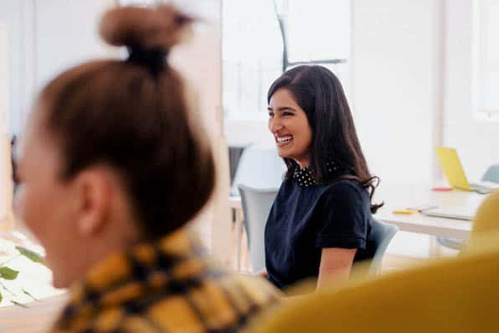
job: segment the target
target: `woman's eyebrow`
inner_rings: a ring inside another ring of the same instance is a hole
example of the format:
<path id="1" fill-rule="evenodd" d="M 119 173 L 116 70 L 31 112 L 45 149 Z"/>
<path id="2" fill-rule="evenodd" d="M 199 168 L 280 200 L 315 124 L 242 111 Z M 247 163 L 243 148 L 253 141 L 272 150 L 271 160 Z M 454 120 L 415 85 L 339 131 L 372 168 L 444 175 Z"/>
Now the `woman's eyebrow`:
<path id="1" fill-rule="evenodd" d="M 288 106 L 284 106 L 286 107 L 280 107 L 275 110 L 277 111 L 295 111 L 297 110 L 293 108 Z M 270 111 L 274 111 L 269 105 L 268 110 Z"/>

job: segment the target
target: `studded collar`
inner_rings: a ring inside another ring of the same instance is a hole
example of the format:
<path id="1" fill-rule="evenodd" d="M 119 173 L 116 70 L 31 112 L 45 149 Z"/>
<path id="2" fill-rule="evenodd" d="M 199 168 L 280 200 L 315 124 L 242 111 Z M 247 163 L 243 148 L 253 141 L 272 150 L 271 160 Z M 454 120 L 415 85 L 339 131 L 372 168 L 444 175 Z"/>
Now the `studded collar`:
<path id="1" fill-rule="evenodd" d="M 295 182 L 300 186 L 304 186 L 305 187 L 319 184 L 312 169 L 309 167 L 302 168 L 296 167 L 293 173 L 292 177 Z M 327 162 L 326 164 L 327 168 L 327 172 L 332 175 L 338 173 L 339 169 L 337 165 L 333 162 Z"/>

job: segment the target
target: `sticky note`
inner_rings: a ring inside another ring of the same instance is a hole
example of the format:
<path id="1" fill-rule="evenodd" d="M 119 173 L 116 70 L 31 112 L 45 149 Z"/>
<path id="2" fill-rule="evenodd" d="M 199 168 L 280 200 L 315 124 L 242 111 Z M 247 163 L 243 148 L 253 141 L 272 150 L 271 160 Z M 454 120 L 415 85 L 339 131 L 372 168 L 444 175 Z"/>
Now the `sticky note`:
<path id="1" fill-rule="evenodd" d="M 393 210 L 392 213 L 394 214 L 398 214 L 411 215 L 417 213 L 417 210 L 414 210 L 404 209 L 402 210 Z"/>

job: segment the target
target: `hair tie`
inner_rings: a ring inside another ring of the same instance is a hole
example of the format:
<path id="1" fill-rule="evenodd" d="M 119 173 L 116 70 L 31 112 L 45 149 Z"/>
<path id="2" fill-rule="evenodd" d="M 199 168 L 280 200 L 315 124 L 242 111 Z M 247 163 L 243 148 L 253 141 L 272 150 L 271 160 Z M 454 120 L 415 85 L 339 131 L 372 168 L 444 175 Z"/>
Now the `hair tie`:
<path id="1" fill-rule="evenodd" d="M 130 63 L 134 63 L 145 67 L 149 69 L 152 75 L 156 76 L 160 73 L 165 69 L 167 63 L 166 59 L 168 52 L 162 49 L 146 49 L 139 47 L 128 47 L 129 56 L 126 61 Z"/>

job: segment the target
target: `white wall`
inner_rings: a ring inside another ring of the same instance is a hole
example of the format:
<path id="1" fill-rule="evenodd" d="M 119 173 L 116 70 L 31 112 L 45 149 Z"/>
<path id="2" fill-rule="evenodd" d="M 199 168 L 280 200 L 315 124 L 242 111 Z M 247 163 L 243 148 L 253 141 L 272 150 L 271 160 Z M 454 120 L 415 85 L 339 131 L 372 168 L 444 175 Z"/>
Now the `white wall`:
<path id="1" fill-rule="evenodd" d="M 98 34 L 98 24 L 104 11 L 114 4 L 114 0 L 35 0 L 35 22 L 34 29 L 36 88 L 40 88 L 55 75 L 71 66 L 78 64 L 84 61 L 110 54 L 114 49 L 106 46 L 101 40 Z"/>
<path id="2" fill-rule="evenodd" d="M 433 146 L 441 144 L 457 148 L 469 180 L 478 180 L 490 164 L 499 164 L 499 122 L 474 120 L 472 112 L 473 43 L 472 0 L 353 0 L 353 10 L 352 103 L 361 141 L 372 170 L 388 183 L 409 180 L 413 182 L 430 180 L 435 176 L 441 176 L 434 155 Z"/>
<path id="3" fill-rule="evenodd" d="M 186 0 L 177 0 L 178 5 L 201 19 L 201 23 L 196 25 L 194 30 L 193 39 L 187 43 L 181 44 L 173 50 L 169 62 L 180 71 L 188 80 L 190 89 L 197 95 L 195 99 L 192 95 L 190 100 L 197 100 L 194 106 L 196 113 L 202 120 L 208 132 L 208 139 L 212 142 L 217 170 L 217 186 L 211 201 L 192 225 L 200 235 L 205 244 L 222 263 L 229 264 L 233 256 L 231 250 L 231 234 L 232 226 L 230 218 L 230 209 L 228 205 L 229 189 L 229 175 L 227 145 L 223 135 L 222 94 L 221 13 L 222 0 L 204 0 L 200 1 Z"/>
<path id="4" fill-rule="evenodd" d="M 473 120 L 472 111 L 472 79 L 473 75 L 472 42 L 473 31 L 472 26 L 472 0 L 448 0 L 446 7 L 446 26 L 447 36 L 445 44 L 447 54 L 445 70 L 445 82 L 444 143 L 449 146 L 457 148 L 459 154 L 467 175 L 472 182 L 480 179 L 487 167 L 492 164 L 499 164 L 499 122 Z"/>
<path id="5" fill-rule="evenodd" d="M 23 113 L 29 106 L 29 101 L 34 90 L 34 74 L 32 68 L 32 40 L 29 35 L 32 34 L 33 20 L 31 16 L 32 0 L 19 0 L 17 1 L 0 1 L 0 24 L 4 25 L 8 32 L 8 43 L 7 48 L 9 74 L 8 86 L 9 94 L 10 130 L 17 131 L 24 120 Z"/>
<path id="6" fill-rule="evenodd" d="M 432 180 L 433 145 L 438 136 L 434 137 L 435 114 L 439 114 L 440 71 L 436 67 L 440 60 L 441 7 L 438 0 L 352 0 L 352 107 L 362 146 L 372 172 L 378 175 L 384 182 L 413 182 L 428 181 Z"/>
<path id="7" fill-rule="evenodd" d="M 0 24 L 0 134 L 4 134 L 8 133 L 9 97 L 8 74 L 8 34 L 6 26 Z"/>
<path id="8" fill-rule="evenodd" d="M 104 46 L 96 34 L 97 21 L 105 10 L 114 0 L 17 0 L 15 1 L 0 1 L 0 22 L 8 28 L 9 40 L 8 51 L 11 74 L 9 78 L 10 116 L 10 131 L 16 133 L 21 132 L 34 97 L 42 85 L 48 80 L 62 70 L 73 64 L 108 53 L 109 49 Z"/>

